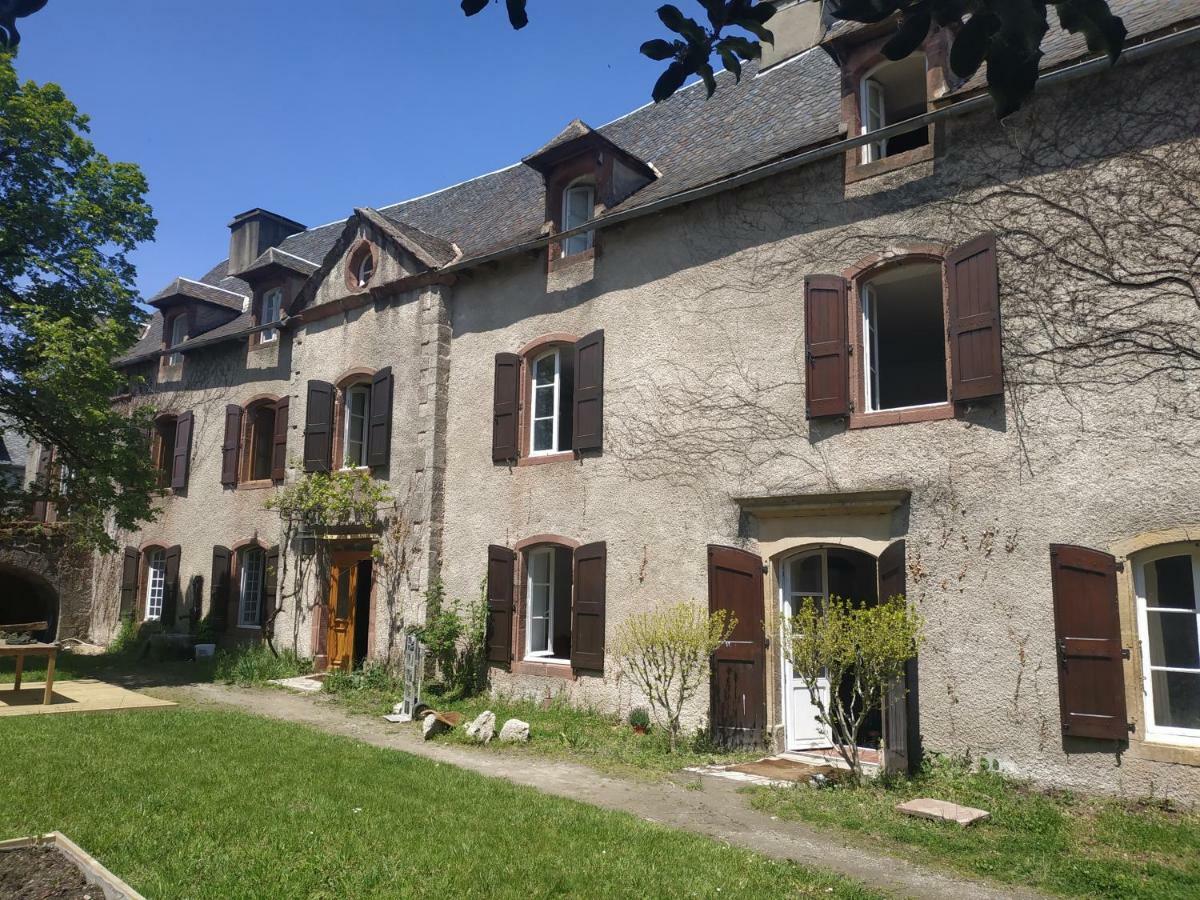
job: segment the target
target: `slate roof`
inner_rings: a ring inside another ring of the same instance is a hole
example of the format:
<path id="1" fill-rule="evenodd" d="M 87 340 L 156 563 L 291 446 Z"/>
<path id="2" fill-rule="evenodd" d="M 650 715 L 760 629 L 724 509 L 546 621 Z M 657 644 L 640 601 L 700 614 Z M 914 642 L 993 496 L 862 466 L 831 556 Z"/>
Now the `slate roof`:
<path id="1" fill-rule="evenodd" d="M 275 267 L 281 267 L 308 277 L 320 268 L 320 264 L 297 256 L 275 247 L 270 247 L 248 266 L 238 274 L 242 277 Z"/>
<path id="2" fill-rule="evenodd" d="M 184 297 L 203 301 L 227 308 L 234 308 L 240 310 L 245 300 L 249 295 L 249 291 L 237 291 L 227 287 L 179 277 L 146 302 L 151 305 L 159 305 L 169 299 Z"/>
<path id="3" fill-rule="evenodd" d="M 629 210 L 845 136 L 841 118 L 840 71 L 829 55 L 818 46 L 757 76 L 757 65 L 746 64 L 739 84 L 730 73 L 718 73 L 719 88 L 709 100 L 701 84 L 690 85 L 662 104 L 648 104 L 596 130 L 603 137 L 654 168 L 661 176 L 608 212 Z M 517 164 L 436 192 L 376 209 L 408 242 L 418 241 L 429 259 L 445 259 L 448 247 L 456 249 L 459 260 L 485 255 L 541 236 L 545 215 L 543 178 L 528 165 Z M 1173 25 L 1200 17 L 1200 0 L 1112 0 L 1113 11 L 1124 18 L 1131 40 L 1166 30 Z M 348 219 L 299 232 L 283 241 L 278 249 L 306 260 L 323 260 L 344 231 Z M 1083 40 L 1051 27 L 1042 68 L 1054 68 L 1088 54 Z M 153 357 L 161 345 L 161 316 L 156 314 L 148 333 L 119 362 Z M 245 282 L 227 275 L 224 260 L 197 281 L 245 296 L 252 292 Z M 227 332 L 231 337 L 250 326 L 249 315 L 242 315 L 195 340 L 207 340 Z M 575 119 L 539 153 L 582 134 L 587 126 Z M 957 96 L 983 86 L 983 72 L 953 93 Z"/>

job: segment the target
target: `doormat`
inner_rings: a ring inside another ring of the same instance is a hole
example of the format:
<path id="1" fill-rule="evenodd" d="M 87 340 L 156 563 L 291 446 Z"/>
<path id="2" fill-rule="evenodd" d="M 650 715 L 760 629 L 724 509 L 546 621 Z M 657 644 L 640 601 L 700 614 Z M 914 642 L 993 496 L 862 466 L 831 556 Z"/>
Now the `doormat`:
<path id="1" fill-rule="evenodd" d="M 731 771 L 778 780 L 794 782 L 805 782 L 817 774 L 829 778 L 835 773 L 834 767 L 825 765 L 817 766 L 810 765 L 786 758 L 773 757 L 729 767 Z"/>

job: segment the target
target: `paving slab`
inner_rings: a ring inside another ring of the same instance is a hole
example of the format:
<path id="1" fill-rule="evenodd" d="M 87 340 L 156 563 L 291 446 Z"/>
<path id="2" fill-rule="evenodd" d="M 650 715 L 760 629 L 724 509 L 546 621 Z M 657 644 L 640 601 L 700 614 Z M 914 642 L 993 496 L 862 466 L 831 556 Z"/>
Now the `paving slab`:
<path id="1" fill-rule="evenodd" d="M 990 818 L 990 812 L 941 800 L 926 798 L 918 798 L 896 805 L 896 810 L 904 814 L 927 819 L 950 822 L 965 827 Z"/>

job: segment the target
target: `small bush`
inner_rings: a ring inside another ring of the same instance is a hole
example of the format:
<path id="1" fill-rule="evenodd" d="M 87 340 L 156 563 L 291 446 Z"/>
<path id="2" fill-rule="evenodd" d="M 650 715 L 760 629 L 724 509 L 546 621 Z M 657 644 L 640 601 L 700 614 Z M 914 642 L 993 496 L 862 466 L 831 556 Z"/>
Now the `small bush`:
<path id="1" fill-rule="evenodd" d="M 426 593 L 426 606 L 428 613 L 426 624 L 415 632 L 434 664 L 437 674 L 425 683 L 425 692 L 452 700 L 476 695 L 483 689 L 486 671 L 485 642 L 487 617 L 486 580 L 482 583 L 479 599 L 469 602 L 446 600 L 441 580 L 434 582 Z"/>
<path id="2" fill-rule="evenodd" d="M 107 655 L 118 656 L 131 652 L 137 639 L 137 629 L 131 617 L 123 619 L 116 635 L 106 650 Z"/>
<path id="3" fill-rule="evenodd" d="M 628 722 L 632 727 L 637 728 L 648 729 L 650 722 L 650 715 L 648 710 L 644 707 L 639 706 L 630 710 L 628 717 Z"/>
<path id="4" fill-rule="evenodd" d="M 261 684 L 274 679 L 298 676 L 311 671 L 311 661 L 298 657 L 292 650 L 284 650 L 277 657 L 265 644 L 252 644 L 229 650 L 220 650 L 216 653 L 214 667 L 214 680 L 246 686 Z"/>

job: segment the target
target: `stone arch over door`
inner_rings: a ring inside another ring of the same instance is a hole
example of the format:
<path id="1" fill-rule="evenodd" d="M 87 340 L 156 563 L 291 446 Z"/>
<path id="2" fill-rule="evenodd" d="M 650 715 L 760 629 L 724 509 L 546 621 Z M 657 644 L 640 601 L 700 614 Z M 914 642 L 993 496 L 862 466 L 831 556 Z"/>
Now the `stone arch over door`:
<path id="1" fill-rule="evenodd" d="M 60 609 L 59 592 L 47 578 L 31 569 L 8 563 L 0 562 L 0 629 L 14 624 L 45 621 L 49 626 L 44 630 L 34 633 L 34 637 L 43 641 L 53 641 L 57 638 Z"/>

